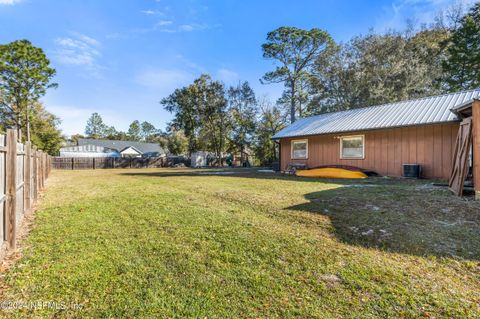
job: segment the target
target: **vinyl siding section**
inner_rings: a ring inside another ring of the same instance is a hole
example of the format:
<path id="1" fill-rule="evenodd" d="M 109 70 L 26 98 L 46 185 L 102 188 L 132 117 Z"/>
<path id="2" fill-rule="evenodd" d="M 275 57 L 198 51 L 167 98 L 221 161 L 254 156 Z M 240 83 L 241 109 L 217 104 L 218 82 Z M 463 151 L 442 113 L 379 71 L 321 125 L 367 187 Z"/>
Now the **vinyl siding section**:
<path id="1" fill-rule="evenodd" d="M 308 141 L 308 160 L 291 160 L 291 141 L 299 138 L 287 138 L 281 139 L 281 167 L 284 171 L 290 163 L 304 163 L 311 167 L 323 165 L 350 165 L 374 171 L 383 176 L 402 176 L 402 164 L 421 164 L 423 171 L 423 176 L 429 178 L 449 179 L 452 162 L 452 153 L 459 125 L 458 123 L 447 123 L 443 124 L 437 124 L 398 128 L 319 135 L 306 137 Z M 365 135 L 365 159 L 340 159 L 340 145 L 339 136 Z"/>

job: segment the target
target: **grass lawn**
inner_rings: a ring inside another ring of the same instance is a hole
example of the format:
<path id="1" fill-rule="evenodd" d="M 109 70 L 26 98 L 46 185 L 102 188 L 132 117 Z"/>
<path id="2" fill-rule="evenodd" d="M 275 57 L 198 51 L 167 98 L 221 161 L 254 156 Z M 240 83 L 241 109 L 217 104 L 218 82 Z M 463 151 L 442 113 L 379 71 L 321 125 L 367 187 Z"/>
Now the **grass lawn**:
<path id="1" fill-rule="evenodd" d="M 121 170 L 53 171 L 45 194 L 36 213 L 35 226 L 24 243 L 23 256 L 4 276 L 2 300 L 21 302 L 57 302 L 57 308 L 44 306 L 36 309 L 3 309 L 4 317 L 109 318 L 319 318 L 479 318 L 480 311 L 480 203 L 454 197 L 445 190 L 429 186 L 429 181 L 413 181 L 376 178 L 363 181 L 334 181 L 288 177 L 240 169 L 231 174 L 216 174 L 213 170 L 165 169 L 125 169 Z"/>

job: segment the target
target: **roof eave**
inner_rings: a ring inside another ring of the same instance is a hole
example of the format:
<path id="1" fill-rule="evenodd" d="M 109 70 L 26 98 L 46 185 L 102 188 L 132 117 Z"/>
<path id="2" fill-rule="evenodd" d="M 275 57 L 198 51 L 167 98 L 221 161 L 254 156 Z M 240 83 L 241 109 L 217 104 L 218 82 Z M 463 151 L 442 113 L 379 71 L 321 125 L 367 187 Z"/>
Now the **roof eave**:
<path id="1" fill-rule="evenodd" d="M 278 137 L 272 137 L 271 140 L 279 140 L 289 138 L 301 138 L 315 136 L 325 135 L 340 134 L 358 132 L 375 131 L 389 129 L 405 128 L 412 127 L 416 127 L 430 125 L 446 124 L 451 123 L 456 123 L 460 122 L 460 119 L 454 119 L 456 120 L 445 121 L 426 123 L 422 123 L 409 125 L 397 126 L 393 126 L 374 128 L 364 129 L 346 130 L 331 132 L 311 134 L 298 135 L 294 135 Z"/>

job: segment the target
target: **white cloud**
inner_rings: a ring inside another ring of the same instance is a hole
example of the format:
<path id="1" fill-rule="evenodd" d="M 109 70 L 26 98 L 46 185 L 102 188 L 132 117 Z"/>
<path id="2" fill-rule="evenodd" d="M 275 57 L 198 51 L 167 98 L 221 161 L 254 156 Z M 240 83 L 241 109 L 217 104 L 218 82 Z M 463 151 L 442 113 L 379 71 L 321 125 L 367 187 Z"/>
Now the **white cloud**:
<path id="1" fill-rule="evenodd" d="M 78 133 L 83 135 L 87 119 L 91 116 L 90 115 L 95 111 L 91 109 L 78 107 L 74 106 L 58 105 L 54 105 L 46 104 L 47 110 L 58 116 L 61 120 L 60 128 L 61 128 L 64 134 L 70 135 Z"/>
<path id="2" fill-rule="evenodd" d="M 84 134 L 86 124 L 88 119 L 92 113 L 96 112 L 100 114 L 104 122 L 108 125 L 112 125 L 119 129 L 126 128 L 131 121 L 126 114 L 112 110 L 108 110 L 97 108 L 89 108 L 70 105 L 62 105 L 46 103 L 46 108 L 61 119 L 60 127 L 63 133 L 68 135 L 77 134 Z"/>
<path id="3" fill-rule="evenodd" d="M 180 88 L 193 82 L 196 73 L 181 69 L 161 69 L 153 70 L 149 69 L 139 73 L 135 77 L 135 82 L 140 85 L 144 87 L 158 91 L 159 95 L 167 95 L 173 92 L 176 88 Z"/>
<path id="4" fill-rule="evenodd" d="M 167 20 L 161 20 L 155 24 L 157 25 L 155 26 L 164 26 L 173 24 L 173 21 Z"/>
<path id="5" fill-rule="evenodd" d="M 68 65 L 83 66 L 92 73 L 97 74 L 100 69 L 99 65 L 97 64 L 97 60 L 101 55 L 99 50 L 100 42 L 95 39 L 79 33 L 72 33 L 72 37 L 63 37 L 55 39 L 56 50 L 55 51 L 55 57 L 60 63 Z"/>
<path id="6" fill-rule="evenodd" d="M 177 26 L 166 28 L 159 28 L 158 31 L 168 33 L 186 32 L 201 31 L 209 29 L 219 28 L 221 26 L 220 24 L 216 24 L 212 26 L 207 24 L 201 24 L 193 23 L 191 24 L 181 24 Z"/>
<path id="7" fill-rule="evenodd" d="M 147 9 L 149 10 L 142 10 L 141 12 L 146 15 L 151 16 L 163 16 L 164 14 L 164 12 L 157 10 Z"/>
<path id="8" fill-rule="evenodd" d="M 239 74 L 231 70 L 224 68 L 220 68 L 216 73 L 216 78 L 221 81 L 228 85 L 237 85 L 240 78 Z"/>
<path id="9" fill-rule="evenodd" d="M 0 5 L 13 5 L 21 2 L 23 0 L 0 0 Z"/>
<path id="10" fill-rule="evenodd" d="M 381 31 L 385 31 L 389 29 L 403 29 L 406 25 L 406 21 L 410 20 L 418 25 L 432 23 L 439 12 L 445 10 L 454 5 L 462 5 L 465 7 L 469 7 L 476 0 L 458 0 L 454 1 L 450 0 L 395 0 L 388 6 L 383 8 L 382 16 L 378 19 L 374 29 Z"/>

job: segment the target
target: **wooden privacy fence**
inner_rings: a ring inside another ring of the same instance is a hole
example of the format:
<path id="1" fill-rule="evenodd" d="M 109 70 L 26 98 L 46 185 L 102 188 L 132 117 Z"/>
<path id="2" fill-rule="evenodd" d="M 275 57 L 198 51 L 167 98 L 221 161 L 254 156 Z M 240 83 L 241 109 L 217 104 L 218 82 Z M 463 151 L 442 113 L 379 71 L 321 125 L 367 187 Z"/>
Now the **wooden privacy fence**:
<path id="1" fill-rule="evenodd" d="M 116 168 L 150 168 L 163 167 L 167 165 L 168 161 L 165 157 L 130 158 L 117 158 L 109 157 L 95 158 L 79 157 L 75 158 L 67 157 L 52 157 L 52 169 L 65 169 L 69 170 L 82 169 L 93 169 Z"/>
<path id="2" fill-rule="evenodd" d="M 45 186 L 45 181 L 50 172 L 50 156 L 47 154 L 31 146 L 30 142 L 23 144 L 17 142 L 17 130 L 8 129 L 6 135 L 0 134 L 0 224 L 0 235 L 3 240 L 1 254 L 7 247 L 14 250 L 16 246 L 16 234 L 18 229 L 21 225 L 25 214 L 31 211 L 39 195 L 39 193 Z"/>

